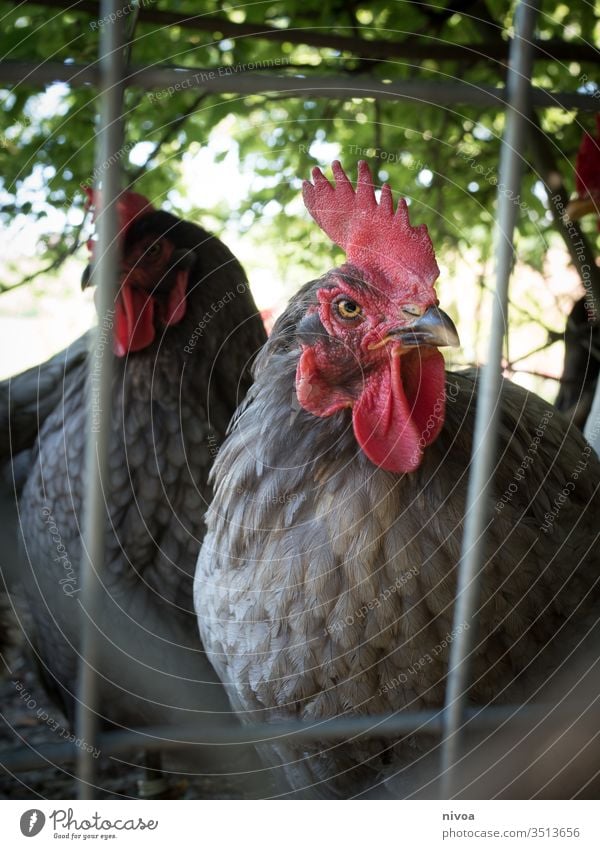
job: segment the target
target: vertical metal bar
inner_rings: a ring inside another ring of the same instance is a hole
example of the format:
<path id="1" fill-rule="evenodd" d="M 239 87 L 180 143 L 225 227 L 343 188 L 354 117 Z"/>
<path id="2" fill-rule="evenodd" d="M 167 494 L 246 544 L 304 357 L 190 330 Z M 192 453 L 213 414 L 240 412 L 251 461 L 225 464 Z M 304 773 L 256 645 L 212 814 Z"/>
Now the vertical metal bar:
<path id="1" fill-rule="evenodd" d="M 470 627 L 455 631 L 457 637 L 451 646 L 443 725 L 441 797 L 447 799 L 452 796 L 458 775 L 456 763 L 459 754 L 469 686 L 469 665 L 477 631 L 475 614 L 478 602 L 479 579 L 484 557 L 484 537 L 489 518 L 488 502 L 496 455 L 500 397 L 502 348 L 507 322 L 508 288 L 513 256 L 513 236 L 518 206 L 515 200 L 519 195 L 526 124 L 529 115 L 533 48 L 532 42 L 539 0 L 520 1 L 515 13 L 515 37 L 511 43 L 507 81 L 508 100 L 504 138 L 501 146 L 495 236 L 496 274 L 496 289 L 491 322 L 487 360 L 479 384 L 475 428 L 466 509 L 464 533 L 458 576 L 457 596 L 454 615 L 454 628 L 467 623 Z"/>
<path id="2" fill-rule="evenodd" d="M 119 263 L 118 246 L 118 220 L 115 203 L 120 191 L 119 153 L 122 148 L 123 42 L 124 27 L 118 0 L 103 0 L 100 7 L 103 24 L 100 35 L 100 124 L 97 141 L 96 173 L 102 175 L 102 201 L 97 218 L 98 243 L 96 249 L 94 274 L 97 280 L 98 325 L 90 357 L 88 417 L 85 476 L 86 486 L 81 563 L 82 578 L 81 621 L 82 634 L 76 723 L 77 737 L 86 743 L 78 749 L 77 769 L 80 799 L 94 798 L 96 760 L 91 756 L 98 737 L 97 709 L 98 705 L 97 658 L 98 650 L 95 625 L 101 599 L 101 578 L 104 564 L 106 519 L 105 506 L 110 425 L 113 366 L 112 341 L 112 321 Z"/>

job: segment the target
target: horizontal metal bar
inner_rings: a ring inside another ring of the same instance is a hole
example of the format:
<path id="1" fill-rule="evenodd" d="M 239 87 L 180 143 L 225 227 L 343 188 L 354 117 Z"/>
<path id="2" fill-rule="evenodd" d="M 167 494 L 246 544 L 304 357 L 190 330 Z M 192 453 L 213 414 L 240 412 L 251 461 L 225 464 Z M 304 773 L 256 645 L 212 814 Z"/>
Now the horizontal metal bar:
<path id="1" fill-rule="evenodd" d="M 314 742 L 344 740 L 356 737 L 399 737 L 411 734 L 423 734 L 440 735 L 442 731 L 442 712 L 438 710 L 357 717 L 334 717 L 317 722 L 294 721 L 264 724 L 248 724 L 219 731 L 215 728 L 205 732 L 196 726 L 187 728 L 154 727 L 106 732 L 99 737 L 98 747 L 103 758 L 125 753 L 133 748 L 147 751 L 184 749 L 192 745 L 211 748 L 242 744 L 263 745 L 293 737 L 295 741 Z M 23 771 L 46 768 L 75 761 L 79 747 L 73 742 L 42 743 L 35 748 L 22 746 L 0 753 L 0 766 L 9 771 Z M 524 706 L 517 705 L 487 708 L 474 708 L 467 711 L 465 726 L 470 732 L 496 728 L 503 723 L 527 721 L 544 718 L 552 708 L 548 705 Z"/>
<path id="2" fill-rule="evenodd" d="M 161 90 L 187 91 L 197 88 L 211 93 L 244 95 L 274 93 L 286 93 L 290 96 L 343 98 L 354 97 L 368 97 L 376 99 L 406 99 L 429 104 L 446 106 L 456 104 L 502 107 L 508 103 L 506 88 L 489 86 L 464 81 L 455 83 L 442 83 L 434 81 L 402 80 L 388 83 L 365 76 L 358 77 L 274 74 L 269 69 L 259 72 L 221 68 L 181 68 L 156 65 L 130 68 L 124 80 L 127 87 L 138 86 L 146 90 Z M 59 82 L 73 86 L 98 85 L 98 68 L 94 65 L 79 65 L 49 62 L 33 67 L 31 63 L 22 61 L 0 62 L 0 83 L 37 86 Z M 565 109 L 593 112 L 598 111 L 598 98 L 591 94 L 572 92 L 555 92 L 539 88 L 531 88 L 531 103 L 537 107 L 558 106 Z"/>
<path id="3" fill-rule="evenodd" d="M 511 41 L 498 37 L 492 40 L 470 44 L 455 44 L 427 31 L 416 33 L 385 27 L 390 39 L 365 39 L 360 37 L 339 35 L 339 31 L 345 29 L 352 32 L 354 26 L 336 21 L 336 32 L 329 26 L 314 27 L 310 29 L 288 26 L 280 29 L 264 22 L 234 22 L 223 16 L 173 12 L 145 6 L 140 11 L 141 24 L 155 23 L 161 28 L 175 26 L 185 29 L 215 33 L 228 38 L 264 40 L 280 43 L 304 44 L 319 48 L 331 48 L 364 58 L 387 59 L 422 59 L 470 61 L 481 60 L 489 63 L 491 59 L 503 62 L 508 58 Z M 599 62 L 599 54 L 592 44 L 553 39 L 533 41 L 534 59 L 539 60 L 554 61 Z M 99 18 L 99 3 L 92 0 L 24 0 L 29 5 L 38 5 L 87 14 L 95 19 Z"/>

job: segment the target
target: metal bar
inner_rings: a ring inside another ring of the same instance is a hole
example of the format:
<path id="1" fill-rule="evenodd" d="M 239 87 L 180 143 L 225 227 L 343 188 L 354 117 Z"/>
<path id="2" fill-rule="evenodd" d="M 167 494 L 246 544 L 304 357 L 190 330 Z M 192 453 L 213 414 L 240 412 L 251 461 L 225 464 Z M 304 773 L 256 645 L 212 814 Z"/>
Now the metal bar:
<path id="1" fill-rule="evenodd" d="M 139 20 L 140 10 L 139 0 L 130 0 L 130 11 L 126 20 L 127 20 L 123 62 L 124 66 L 127 67 L 130 63 L 131 56 L 136 28 Z"/>
<path id="2" fill-rule="evenodd" d="M 489 334 L 488 356 L 479 385 L 472 455 L 454 619 L 455 632 L 458 636 L 451 646 L 444 716 L 441 795 L 446 799 L 451 797 L 455 783 L 469 686 L 469 667 L 477 631 L 476 617 L 480 574 L 484 564 L 484 538 L 489 519 L 488 499 L 495 465 L 501 386 L 501 359 L 507 318 L 508 292 L 513 256 L 512 241 L 518 207 L 513 200 L 518 196 L 522 170 L 521 159 L 531 102 L 532 41 L 539 0 L 520 1 L 515 13 L 515 38 L 512 45 L 507 84 L 509 103 L 507 111 L 505 132 L 501 152 L 499 174 L 498 211 L 495 232 L 496 288 Z"/>
<path id="3" fill-rule="evenodd" d="M 122 18 L 115 18 L 115 22 L 103 28 L 100 41 L 99 73 L 100 91 L 100 125 L 97 148 L 97 172 L 103 175 L 101 207 L 97 216 L 98 241 L 95 259 L 95 274 L 98 280 L 97 308 L 98 322 L 90 357 L 87 442 L 86 449 L 86 490 L 81 561 L 82 580 L 81 615 L 82 638 L 79 671 L 76 728 L 77 737 L 86 740 L 90 748 L 79 747 L 77 755 L 78 788 L 80 799 L 90 799 L 94 797 L 96 759 L 92 755 L 98 736 L 98 685 L 97 676 L 98 648 L 95 624 L 100 610 L 105 547 L 107 480 L 113 371 L 112 328 L 119 257 L 118 252 L 118 223 L 115 203 L 120 191 L 119 152 L 122 148 L 122 83 L 124 50 L 124 24 Z M 115 14 L 120 7 L 118 0 L 103 0 L 102 9 L 105 15 Z"/>
<path id="4" fill-rule="evenodd" d="M 308 29 L 291 26 L 280 28 L 262 22 L 258 23 L 235 22 L 223 16 L 175 12 L 159 10 L 145 4 L 140 16 L 141 24 L 156 23 L 161 28 L 174 26 L 195 31 L 216 32 L 227 38 L 249 38 L 306 45 L 319 48 L 331 48 L 360 56 L 385 60 L 396 58 L 412 59 L 457 60 L 461 62 L 479 60 L 489 63 L 491 59 L 505 62 L 509 54 L 511 41 L 504 41 L 500 38 L 472 44 L 452 44 L 440 37 L 431 35 L 426 30 L 417 33 L 385 28 L 391 39 L 366 39 L 340 35 L 328 26 L 315 27 Z M 554 40 L 534 41 L 535 60 L 598 61 L 598 51 L 586 41 L 570 42 Z M 90 14 L 94 18 L 99 19 L 99 5 L 91 0 L 24 0 L 28 4 Z M 352 31 L 353 27 L 337 20 L 336 30 L 345 29 Z"/>
<path id="5" fill-rule="evenodd" d="M 334 717 L 316 722 L 296 721 L 243 725 L 205 731 L 195 725 L 188 727 L 154 727 L 106 732 L 98 737 L 97 745 L 103 757 L 115 756 L 136 748 L 150 751 L 183 749 L 191 745 L 207 747 L 247 744 L 265 745 L 291 736 L 295 741 L 318 742 L 325 740 L 343 740 L 354 737 L 376 738 L 399 737 L 409 734 L 441 735 L 443 726 L 441 709 L 428 711 L 349 717 Z M 532 722 L 544 719 L 551 713 L 555 716 L 577 716 L 575 709 L 557 709 L 548 705 L 522 706 L 521 705 L 467 709 L 468 731 L 492 730 L 507 722 Z M 26 771 L 30 769 L 50 768 L 56 765 L 71 763 L 77 758 L 77 745 L 72 742 L 41 743 L 34 748 L 23 746 L 0 754 L 0 766 L 9 771 Z"/>
<path id="6" fill-rule="evenodd" d="M 189 68 L 154 66 L 130 68 L 123 82 L 128 86 L 138 86 L 146 91 L 163 89 L 163 97 L 197 88 L 211 93 L 244 95 L 275 93 L 287 93 L 291 97 L 367 97 L 381 100 L 406 99 L 432 105 L 451 106 L 459 103 L 484 107 L 491 106 L 498 108 L 509 104 L 509 87 L 486 86 L 475 82 L 441 83 L 434 81 L 403 80 L 387 83 L 365 76 L 356 77 L 305 75 L 275 75 L 270 72 L 265 60 L 263 73 L 229 70 L 225 68 Z M 100 84 L 98 67 L 48 62 L 33 68 L 29 62 L 0 62 L 0 81 L 5 84 L 40 86 L 61 81 L 75 87 Z M 557 92 L 531 87 L 531 104 L 537 107 L 557 107 L 595 113 L 598 109 L 598 99 L 595 93 Z"/>

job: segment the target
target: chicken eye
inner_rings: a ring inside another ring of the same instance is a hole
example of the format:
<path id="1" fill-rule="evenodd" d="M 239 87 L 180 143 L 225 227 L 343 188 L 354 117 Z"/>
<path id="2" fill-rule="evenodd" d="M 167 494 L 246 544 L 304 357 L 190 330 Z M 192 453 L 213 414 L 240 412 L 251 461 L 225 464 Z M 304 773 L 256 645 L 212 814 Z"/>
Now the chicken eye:
<path id="1" fill-rule="evenodd" d="M 362 308 L 355 302 L 349 299 L 344 298 L 336 302 L 335 306 L 340 317 L 345 320 L 354 320 L 362 316 Z"/>

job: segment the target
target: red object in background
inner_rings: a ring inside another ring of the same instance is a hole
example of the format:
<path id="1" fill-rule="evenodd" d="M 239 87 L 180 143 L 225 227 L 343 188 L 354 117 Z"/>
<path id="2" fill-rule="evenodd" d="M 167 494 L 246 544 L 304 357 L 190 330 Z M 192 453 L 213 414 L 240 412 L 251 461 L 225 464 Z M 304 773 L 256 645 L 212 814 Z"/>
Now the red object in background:
<path id="1" fill-rule="evenodd" d="M 144 196 L 135 192 L 128 191 L 122 193 L 116 202 L 116 208 L 119 221 L 119 236 L 123 239 L 132 223 L 140 217 L 156 209 L 152 203 Z M 96 222 L 102 203 L 102 193 L 89 187 L 83 187 L 87 197 L 86 210 L 92 210 L 92 221 Z M 95 243 L 95 239 L 90 239 L 86 245 L 92 254 Z"/>

